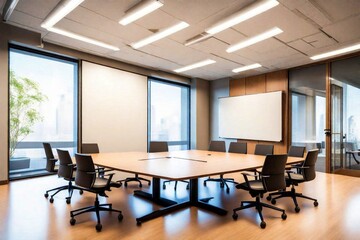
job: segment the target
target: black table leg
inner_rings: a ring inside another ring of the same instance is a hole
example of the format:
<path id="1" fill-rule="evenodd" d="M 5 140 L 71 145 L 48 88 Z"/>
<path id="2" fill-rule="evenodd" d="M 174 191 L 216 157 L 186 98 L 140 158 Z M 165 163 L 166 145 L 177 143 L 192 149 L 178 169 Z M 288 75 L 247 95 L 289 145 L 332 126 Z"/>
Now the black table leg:
<path id="1" fill-rule="evenodd" d="M 134 193 L 135 196 L 151 201 L 161 206 L 167 207 L 173 205 L 177 204 L 177 202 L 168 199 L 162 198 L 160 196 L 160 188 L 161 190 L 160 182 L 160 178 L 155 178 L 154 176 L 152 183 L 152 193 L 148 193 L 141 190 L 135 190 Z"/>

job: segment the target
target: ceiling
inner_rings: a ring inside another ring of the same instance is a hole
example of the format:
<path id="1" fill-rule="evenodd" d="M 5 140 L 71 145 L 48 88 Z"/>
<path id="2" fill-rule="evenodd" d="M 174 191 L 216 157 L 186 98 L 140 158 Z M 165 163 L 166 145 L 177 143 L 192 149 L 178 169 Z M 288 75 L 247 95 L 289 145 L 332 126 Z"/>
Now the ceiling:
<path id="1" fill-rule="evenodd" d="M 306 64 L 313 62 L 309 57 L 313 55 L 336 49 L 360 42 L 360 0 L 278 0 L 280 4 L 270 10 L 225 30 L 202 42 L 188 46 L 184 46 L 185 41 L 201 33 L 213 24 L 239 10 L 255 1 L 249 0 L 164 0 L 164 6 L 140 19 L 126 26 L 122 26 L 118 22 L 128 8 L 136 4 L 139 0 L 86 0 L 78 7 L 55 25 L 56 27 L 120 47 L 120 51 L 112 51 L 50 32 L 40 27 L 41 23 L 53 8 L 58 4 L 59 0 L 20 0 L 7 23 L 42 33 L 43 41 L 49 42 L 90 53 L 149 68 L 171 72 L 175 69 L 210 58 L 216 61 L 216 63 L 200 68 L 181 73 L 182 76 L 212 80 L 229 77 L 236 78 L 264 73 Z M 179 21 L 186 21 L 190 26 L 168 37 L 136 50 L 132 49 L 129 44 L 142 39 L 152 34 L 154 30 L 171 26 Z M 230 45 L 238 42 L 247 37 L 263 32 L 275 26 L 281 28 L 284 32 L 272 38 L 232 53 L 226 53 L 226 48 Z M 241 73 L 233 73 L 231 69 L 259 62 L 263 67 Z M 6 0 L 0 0 L 1 13 Z"/>

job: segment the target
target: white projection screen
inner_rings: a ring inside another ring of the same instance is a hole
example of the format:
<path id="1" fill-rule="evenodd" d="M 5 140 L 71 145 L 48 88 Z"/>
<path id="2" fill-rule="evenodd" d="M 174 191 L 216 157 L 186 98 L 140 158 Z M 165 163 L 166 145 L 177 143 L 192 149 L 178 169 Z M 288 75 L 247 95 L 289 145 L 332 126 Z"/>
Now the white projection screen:
<path id="1" fill-rule="evenodd" d="M 98 143 L 101 152 L 138 151 L 147 151 L 147 77 L 84 61 L 82 63 L 82 143 Z"/>
<path id="2" fill-rule="evenodd" d="M 229 138 L 249 140 L 270 141 L 278 142 L 282 141 L 282 92 L 280 91 L 267 93 L 233 97 L 219 98 L 219 137 L 224 138 Z"/>

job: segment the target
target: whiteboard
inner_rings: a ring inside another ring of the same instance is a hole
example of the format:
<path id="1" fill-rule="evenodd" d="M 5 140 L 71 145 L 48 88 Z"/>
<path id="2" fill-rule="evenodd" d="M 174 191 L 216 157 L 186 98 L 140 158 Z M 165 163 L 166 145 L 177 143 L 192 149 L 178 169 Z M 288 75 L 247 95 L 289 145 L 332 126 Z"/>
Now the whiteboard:
<path id="1" fill-rule="evenodd" d="M 224 138 L 228 138 L 252 140 L 271 141 L 278 142 L 282 141 L 282 92 L 280 91 L 267 93 L 233 97 L 219 98 L 219 137 Z"/>
<path id="2" fill-rule="evenodd" d="M 93 142 L 98 143 L 101 152 L 140 151 L 147 151 L 147 77 L 108 67 L 84 61 L 82 63 L 82 142 L 86 143 Z"/>

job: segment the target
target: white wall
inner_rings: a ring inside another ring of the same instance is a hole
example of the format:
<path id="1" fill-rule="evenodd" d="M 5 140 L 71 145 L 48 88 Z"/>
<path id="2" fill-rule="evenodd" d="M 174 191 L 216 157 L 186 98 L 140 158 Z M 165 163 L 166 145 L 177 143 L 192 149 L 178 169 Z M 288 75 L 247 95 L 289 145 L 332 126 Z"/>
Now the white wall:
<path id="1" fill-rule="evenodd" d="M 94 142 L 98 143 L 101 152 L 129 151 L 147 151 L 147 77 L 84 61 L 82 63 L 82 142 L 87 143 Z"/>

